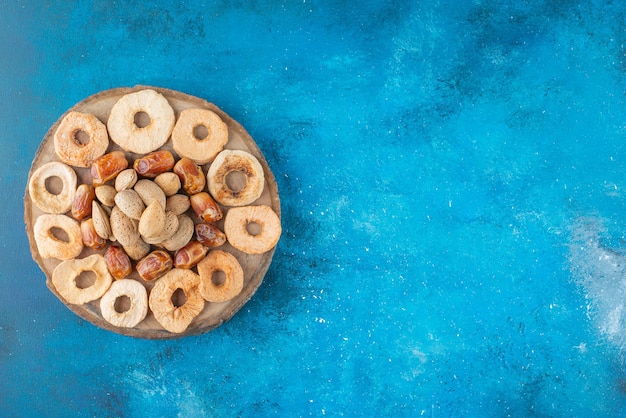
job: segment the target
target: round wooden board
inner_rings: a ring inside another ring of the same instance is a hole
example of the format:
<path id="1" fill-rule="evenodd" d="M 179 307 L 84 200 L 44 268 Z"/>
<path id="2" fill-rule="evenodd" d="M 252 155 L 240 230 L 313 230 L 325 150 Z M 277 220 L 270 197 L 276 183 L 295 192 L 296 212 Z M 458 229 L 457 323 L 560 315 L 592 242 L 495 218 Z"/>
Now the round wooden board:
<path id="1" fill-rule="evenodd" d="M 261 284 L 271 263 L 275 248 L 261 255 L 245 254 L 226 243 L 218 249 L 232 253 L 237 258 L 244 271 L 244 287 L 240 294 L 229 301 L 221 303 L 206 303 L 202 312 L 192 321 L 187 330 L 180 334 L 167 331 L 158 323 L 150 311 L 145 319 L 134 328 L 117 328 L 102 318 L 99 305 L 100 299 L 83 305 L 68 304 L 56 290 L 51 281 L 52 273 L 61 260 L 40 257 L 34 237 L 33 228 L 36 218 L 44 213 L 30 200 L 27 184 L 24 199 L 24 218 L 33 258 L 45 274 L 47 287 L 73 312 L 82 318 L 101 328 L 127 336 L 149 339 L 171 339 L 200 334 L 216 328 L 228 320 L 249 301 Z M 269 205 L 280 218 L 280 203 L 276 181 L 263 155 L 255 142 L 243 127 L 215 105 L 199 98 L 176 91 L 150 86 L 137 86 L 132 88 L 117 88 L 100 92 L 81 101 L 66 112 L 75 111 L 93 114 L 106 124 L 111 109 L 118 99 L 126 94 L 149 88 L 161 93 L 168 101 L 174 110 L 177 119 L 182 110 L 189 108 L 200 108 L 209 109 L 217 113 L 228 126 L 229 139 L 225 149 L 239 149 L 249 152 L 257 158 L 263 167 L 265 178 L 264 192 L 252 205 Z M 54 133 L 65 115 L 64 113 L 47 132 L 34 158 L 29 174 L 29 180 L 35 170 L 47 162 L 59 160 L 54 148 Z M 89 169 L 73 167 L 80 183 L 91 183 Z M 145 285 L 149 292 L 155 282 L 144 282 L 136 272 L 130 276 Z M 96 251 L 85 248 L 78 258 L 84 258 Z M 114 142 L 110 141 L 108 152 L 121 149 Z M 130 165 L 138 155 L 130 153 L 126 153 Z M 170 139 L 161 149 L 167 149 L 173 152 Z M 190 209 L 190 215 L 196 222 L 200 222 Z M 223 220 L 215 224 L 223 230 Z M 202 169 L 206 173 L 210 164 L 205 164 Z M 222 207 L 224 213 L 228 212 L 228 207 Z"/>

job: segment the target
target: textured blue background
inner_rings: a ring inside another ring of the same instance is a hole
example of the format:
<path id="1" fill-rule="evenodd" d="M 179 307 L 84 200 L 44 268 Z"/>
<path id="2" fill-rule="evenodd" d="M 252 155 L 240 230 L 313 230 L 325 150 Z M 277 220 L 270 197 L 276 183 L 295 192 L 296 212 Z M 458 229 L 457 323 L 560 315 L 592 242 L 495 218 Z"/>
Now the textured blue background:
<path id="1" fill-rule="evenodd" d="M 626 416 L 625 316 L 624 245 L 626 230 L 626 18 L 624 1 L 333 1 L 329 0 L 189 2 L 69 1 L 5 1 L 0 12 L 0 189 L 6 194 L 0 201 L 0 409 L 3 416 L 287 416 Z M 211 100 L 244 125 L 259 144 L 277 178 L 282 200 L 284 233 L 264 283 L 252 300 L 229 322 L 206 335 L 173 341 L 142 341 L 105 332 L 76 317 L 45 288 L 44 277 L 31 258 L 24 229 L 22 199 L 30 163 L 47 128 L 71 105 L 99 90 L 144 83 L 178 90 Z"/>

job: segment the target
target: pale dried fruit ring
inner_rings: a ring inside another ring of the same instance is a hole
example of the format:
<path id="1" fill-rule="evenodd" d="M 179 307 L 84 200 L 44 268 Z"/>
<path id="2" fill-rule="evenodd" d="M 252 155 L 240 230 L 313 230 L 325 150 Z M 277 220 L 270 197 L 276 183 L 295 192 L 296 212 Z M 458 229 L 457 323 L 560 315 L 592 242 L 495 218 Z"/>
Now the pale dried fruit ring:
<path id="1" fill-rule="evenodd" d="M 243 288 L 244 280 L 244 275 L 242 267 L 236 258 L 231 254 L 227 252 L 219 250 L 213 250 L 197 264 L 198 273 L 200 277 L 199 293 L 207 302 L 224 302 L 233 298 L 239 294 Z M 214 274 L 221 271 L 225 276 L 224 280 L 220 282 L 216 282 Z"/>
<path id="2" fill-rule="evenodd" d="M 260 197 L 263 191 L 264 183 L 264 174 L 262 166 L 256 158 L 250 153 L 240 150 L 223 150 L 215 159 L 209 168 L 207 176 L 208 187 L 211 194 L 219 203 L 228 206 L 244 206 L 250 204 Z M 244 181 L 244 184 L 234 187 L 229 184 L 229 177 L 233 172 L 238 172 Z"/>
<path id="3" fill-rule="evenodd" d="M 146 154 L 160 148 L 168 140 L 175 123 L 175 113 L 165 97 L 156 91 L 149 89 L 145 89 L 133 93 L 129 93 L 121 97 L 112 107 L 108 121 L 107 126 L 111 139 L 126 151 L 141 154 Z M 145 113 L 150 120 L 146 126 L 138 126 L 135 119 L 139 113 Z"/>
<path id="4" fill-rule="evenodd" d="M 73 202 L 77 183 L 77 177 L 75 171 L 67 165 L 61 162 L 54 161 L 45 164 L 38 168 L 32 175 L 29 182 L 29 192 L 31 199 L 39 209 L 47 213 L 61 214 L 66 212 L 70 209 Z M 53 178 L 57 178 L 61 180 L 62 184 L 62 190 L 57 194 L 54 190 L 49 191 L 46 185 L 46 181 Z"/>
<path id="5" fill-rule="evenodd" d="M 261 205 L 257 206 L 249 206 L 233 208 L 229 209 L 225 216 L 224 229 L 228 242 L 234 247 L 248 254 L 261 254 L 270 250 L 276 245 L 280 237 L 282 231 L 279 216 L 268 206 Z"/>
<path id="6" fill-rule="evenodd" d="M 68 216 L 60 214 L 43 214 L 36 219 L 34 226 L 34 237 L 41 257 L 46 258 L 54 258 L 62 260 L 67 260 L 77 257 L 81 252 L 83 248 L 82 234 L 79 223 Z M 62 230 L 67 237 L 59 237 L 55 236 L 55 230 Z"/>
<path id="7" fill-rule="evenodd" d="M 93 254 L 82 259 L 75 259 L 63 261 L 54 270 L 52 276 L 52 282 L 57 291 L 68 303 L 80 305 L 100 298 L 109 288 L 113 280 L 107 269 L 105 261 L 103 256 L 99 254 Z M 81 273 L 88 271 L 95 273 L 95 280 L 90 286 L 79 286 L 77 280 L 81 274 Z"/>
<path id="8" fill-rule="evenodd" d="M 149 306 L 154 315 L 155 319 L 168 331 L 174 333 L 181 333 L 185 331 L 193 320 L 204 309 L 204 300 L 198 291 L 198 287 L 200 279 L 198 275 L 191 270 L 174 268 L 158 279 L 150 293 L 149 300 Z M 179 305 L 172 300 L 179 289 L 184 292 L 185 302 Z"/>
<path id="9" fill-rule="evenodd" d="M 54 135 L 54 140 L 55 150 L 61 161 L 67 164 L 78 167 L 90 167 L 92 162 L 104 154 L 108 148 L 109 142 L 106 126 L 95 116 L 91 114 L 72 111 L 65 115 Z M 86 136 L 84 140 L 79 137 L 81 132 Z"/>
<path id="10" fill-rule="evenodd" d="M 130 328 L 134 327 L 140 323 L 146 316 L 148 311 L 148 297 L 146 288 L 136 280 L 130 279 L 122 279 L 113 282 L 108 290 L 102 297 L 100 301 L 100 307 L 103 318 L 108 322 L 117 327 Z M 123 304 L 123 301 L 118 302 L 119 298 L 127 297 L 129 306 L 116 307 L 117 303 Z"/>
<path id="11" fill-rule="evenodd" d="M 174 151 L 180 156 L 189 158 L 197 164 L 202 165 L 210 162 L 214 160 L 217 154 L 221 151 L 228 141 L 228 127 L 217 114 L 210 110 L 197 108 L 189 108 L 181 112 L 172 132 L 172 143 Z M 202 128 L 206 131 L 201 134 L 196 133 Z"/>

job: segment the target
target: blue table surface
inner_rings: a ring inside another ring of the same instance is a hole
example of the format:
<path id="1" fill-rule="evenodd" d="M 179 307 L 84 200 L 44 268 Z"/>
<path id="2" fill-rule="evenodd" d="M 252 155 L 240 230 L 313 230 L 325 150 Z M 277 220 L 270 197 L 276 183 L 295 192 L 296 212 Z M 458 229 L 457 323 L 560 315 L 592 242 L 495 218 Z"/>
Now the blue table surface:
<path id="1" fill-rule="evenodd" d="M 6 194 L 0 200 L 0 416 L 47 416 L 252 416 L 603 417 L 626 416 L 626 10 L 623 1 L 333 1 L 329 0 L 192 2 L 69 1 L 6 1 L 0 13 L 0 189 Z M 99 90 L 141 84 L 175 89 L 212 101 L 241 123 L 257 141 L 276 177 L 281 196 L 283 233 L 272 264 L 258 293 L 228 322 L 210 333 L 172 341 L 146 341 L 104 331 L 75 316 L 45 287 L 45 277 L 31 257 L 23 219 L 23 198 L 30 163 L 46 131 L 68 107 Z"/>

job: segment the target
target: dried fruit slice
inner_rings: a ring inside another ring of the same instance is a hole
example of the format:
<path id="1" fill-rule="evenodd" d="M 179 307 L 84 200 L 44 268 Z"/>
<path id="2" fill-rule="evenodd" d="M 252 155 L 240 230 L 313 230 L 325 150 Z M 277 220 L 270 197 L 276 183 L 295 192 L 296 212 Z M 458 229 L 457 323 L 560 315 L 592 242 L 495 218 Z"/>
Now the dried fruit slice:
<path id="1" fill-rule="evenodd" d="M 204 307 L 204 300 L 199 293 L 198 288 L 200 278 L 197 274 L 190 270 L 174 268 L 157 280 L 149 296 L 149 306 L 158 322 L 167 330 L 173 333 L 182 333 L 187 329 L 195 317 L 201 312 Z M 179 289 L 184 293 L 184 302 L 181 303 L 176 297 Z"/>
<path id="2" fill-rule="evenodd" d="M 102 297 L 100 301 L 100 305 L 102 316 L 106 321 L 117 327 L 130 328 L 134 327 L 140 323 L 146 316 L 148 311 L 148 298 L 146 288 L 140 283 L 131 279 L 122 279 L 112 283 L 110 288 Z M 125 298 L 129 299 L 126 301 L 122 300 Z M 125 301 L 127 306 L 123 305 Z"/>

